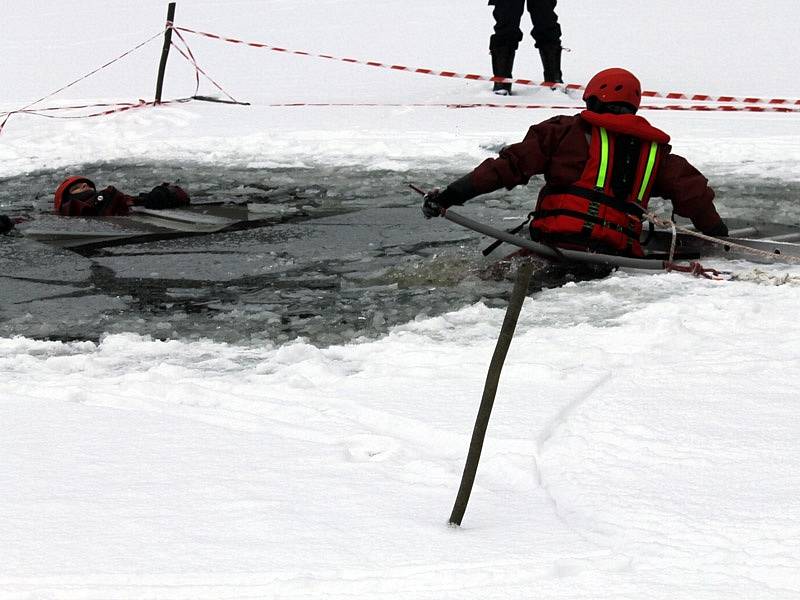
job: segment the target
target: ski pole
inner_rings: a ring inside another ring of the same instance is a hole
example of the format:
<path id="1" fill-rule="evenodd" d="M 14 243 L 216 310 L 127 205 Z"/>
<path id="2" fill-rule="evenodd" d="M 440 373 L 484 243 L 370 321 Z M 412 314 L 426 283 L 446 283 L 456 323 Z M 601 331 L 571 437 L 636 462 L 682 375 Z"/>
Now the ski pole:
<path id="1" fill-rule="evenodd" d="M 490 364 L 475 424 L 459 489 L 449 521 L 450 526 L 460 526 L 472 490 L 483 445 L 503 365 L 512 340 L 522 305 L 527 293 L 533 269 L 533 262 L 529 259 L 523 261 L 519 265 L 513 290 L 495 349 Z"/>

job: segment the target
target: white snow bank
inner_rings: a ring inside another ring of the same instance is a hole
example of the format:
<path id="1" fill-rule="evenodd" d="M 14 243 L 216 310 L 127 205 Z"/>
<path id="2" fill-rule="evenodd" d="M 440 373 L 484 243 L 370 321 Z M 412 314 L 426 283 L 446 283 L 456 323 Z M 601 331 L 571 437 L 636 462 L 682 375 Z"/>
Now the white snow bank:
<path id="1" fill-rule="evenodd" d="M 747 596 L 789 598 L 799 594 L 800 486 L 796 409 L 800 369 L 795 287 L 700 281 L 679 275 L 621 276 L 565 287 L 528 299 L 506 364 L 473 496 L 461 532 L 445 526 L 457 487 L 486 368 L 504 312 L 479 305 L 396 328 L 382 340 L 321 350 L 300 341 L 283 347 L 242 348 L 210 343 L 157 342 L 128 335 L 107 336 L 99 345 L 38 342 L 19 338 L 0 340 L 0 370 L 4 371 L 2 505 L 4 519 L 0 587 L 5 593 L 84 598 L 179 597 L 213 598 L 226 588 L 261 597 L 523 597 L 534 591 L 549 597 L 651 598 Z"/>

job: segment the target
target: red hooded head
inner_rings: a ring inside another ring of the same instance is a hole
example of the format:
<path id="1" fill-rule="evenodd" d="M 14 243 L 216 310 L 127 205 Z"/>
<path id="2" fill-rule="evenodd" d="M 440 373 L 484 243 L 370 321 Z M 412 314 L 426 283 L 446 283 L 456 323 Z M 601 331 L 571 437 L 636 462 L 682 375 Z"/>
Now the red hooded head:
<path id="1" fill-rule="evenodd" d="M 60 183 L 55 192 L 54 199 L 54 208 L 56 213 L 60 212 L 63 202 L 70 200 L 70 189 L 80 183 L 86 183 L 91 187 L 93 191 L 96 189 L 94 183 L 86 177 L 80 176 L 73 176 L 66 179 Z"/>

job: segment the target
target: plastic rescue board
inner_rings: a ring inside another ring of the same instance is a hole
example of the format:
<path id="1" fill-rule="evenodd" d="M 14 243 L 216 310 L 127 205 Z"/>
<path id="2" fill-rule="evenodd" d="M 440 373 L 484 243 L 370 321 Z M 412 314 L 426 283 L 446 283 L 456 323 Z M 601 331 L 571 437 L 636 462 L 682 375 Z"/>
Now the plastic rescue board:
<path id="1" fill-rule="evenodd" d="M 728 241 L 733 244 L 715 243 L 685 233 L 677 232 L 675 250 L 677 258 L 697 258 L 707 256 L 713 256 L 745 259 L 754 262 L 779 262 L 782 257 L 800 257 L 800 227 L 769 223 L 746 223 L 742 221 L 728 220 L 730 229 L 728 238 L 722 238 L 723 242 Z M 672 231 L 668 229 L 659 229 L 649 235 L 644 233 L 644 247 L 648 256 L 653 257 L 668 255 L 673 239 Z M 740 246 L 768 253 L 771 257 L 748 251 Z"/>
<path id="2" fill-rule="evenodd" d="M 753 223 L 732 219 L 727 221 L 729 225 L 729 237 L 720 239 L 721 243 L 702 239 L 687 233 L 677 232 L 674 239 L 675 245 L 674 260 L 690 260 L 705 257 L 718 256 L 747 260 L 753 262 L 781 262 L 782 258 L 800 258 L 800 227 L 769 223 Z M 662 229 L 649 232 L 645 230 L 641 236 L 645 257 L 635 258 L 574 250 L 560 249 L 471 219 L 449 209 L 443 216 L 454 223 L 492 237 L 512 246 L 528 250 L 542 257 L 558 261 L 568 261 L 617 266 L 637 269 L 658 270 L 666 268 L 673 242 L 673 233 L 671 229 Z"/>
<path id="3" fill-rule="evenodd" d="M 301 211 L 287 207 L 258 204 L 254 205 L 227 203 L 194 204 L 182 209 L 157 210 L 134 206 L 129 215 L 113 217 L 65 217 L 57 215 L 44 215 L 18 226 L 19 231 L 27 238 L 63 248 L 81 249 L 137 243 L 233 231 L 276 224 L 304 215 Z"/>

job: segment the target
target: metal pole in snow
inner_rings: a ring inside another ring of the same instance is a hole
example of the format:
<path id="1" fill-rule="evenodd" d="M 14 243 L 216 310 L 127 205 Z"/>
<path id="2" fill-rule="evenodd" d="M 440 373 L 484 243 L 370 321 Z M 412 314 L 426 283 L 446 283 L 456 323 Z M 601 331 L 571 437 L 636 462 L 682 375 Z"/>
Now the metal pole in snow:
<path id="1" fill-rule="evenodd" d="M 172 25 L 174 22 L 175 9 L 176 3 L 171 1 L 168 5 L 167 20 L 167 28 L 164 35 L 164 42 L 159 66 L 155 96 L 155 104 L 161 104 L 163 81 L 168 57 L 171 44 L 172 30 Z"/>
<path id="2" fill-rule="evenodd" d="M 502 327 L 490 364 L 479 409 L 472 436 L 459 490 L 449 521 L 451 526 L 460 526 L 472 489 L 502 369 L 508 350 L 512 340 L 521 308 L 527 293 L 533 269 L 533 263 L 529 258 L 519 265 L 514 286 Z"/>

